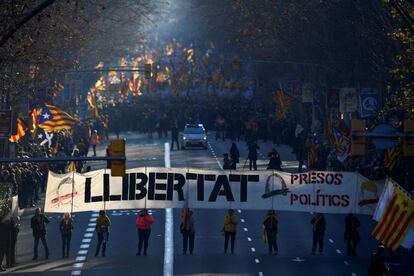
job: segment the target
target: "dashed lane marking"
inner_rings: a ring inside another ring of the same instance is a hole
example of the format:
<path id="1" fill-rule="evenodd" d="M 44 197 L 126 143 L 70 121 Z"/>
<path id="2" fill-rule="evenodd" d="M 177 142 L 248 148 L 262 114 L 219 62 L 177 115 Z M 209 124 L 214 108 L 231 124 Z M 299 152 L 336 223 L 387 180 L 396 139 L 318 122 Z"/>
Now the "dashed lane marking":
<path id="1" fill-rule="evenodd" d="M 330 238 L 329 237 L 329 242 L 332 243 L 334 243 L 334 241 Z"/>
<path id="2" fill-rule="evenodd" d="M 263 272 L 259 272 L 258 276 L 259 275 L 260 276 L 264 276 Z"/>
<path id="3" fill-rule="evenodd" d="M 72 266 L 75 268 L 79 268 L 79 269 L 83 267 L 84 263 L 76 263 Z"/>
<path id="4" fill-rule="evenodd" d="M 86 259 L 86 257 L 84 256 L 77 256 L 75 260 L 76 262 L 85 261 Z"/>
<path id="5" fill-rule="evenodd" d="M 82 243 L 90 243 L 91 241 L 91 239 L 89 238 L 85 239 L 82 239 Z"/>
<path id="6" fill-rule="evenodd" d="M 256 250 L 253 246 L 251 249 L 252 252 L 256 252 Z"/>
<path id="7" fill-rule="evenodd" d="M 244 231 L 247 232 L 249 230 L 246 228 L 244 228 Z"/>
<path id="8" fill-rule="evenodd" d="M 76 276 L 81 275 L 81 271 L 79 270 L 75 270 L 77 271 L 72 271 L 71 274 L 72 276 Z"/>
<path id="9" fill-rule="evenodd" d="M 253 240 L 249 237 L 247 237 L 247 240 L 250 242 Z"/>
<path id="10" fill-rule="evenodd" d="M 241 209 L 236 210 L 239 212 L 237 213 L 241 213 L 242 212 Z"/>
<path id="11" fill-rule="evenodd" d="M 260 263 L 259 259 L 256 258 L 255 261 L 255 263 Z"/>
<path id="12" fill-rule="evenodd" d="M 244 223 L 246 221 L 243 219 L 241 219 L 241 222 Z"/>
<path id="13" fill-rule="evenodd" d="M 350 274 L 353 276 L 357 276 L 357 274 L 355 273 Z"/>
<path id="14" fill-rule="evenodd" d="M 84 238 L 89 238 L 93 237 L 93 233 L 85 233 L 84 236 Z"/>
<path id="15" fill-rule="evenodd" d="M 90 246 L 90 244 L 81 244 L 80 247 L 82 249 L 88 249 Z"/>
<path id="16" fill-rule="evenodd" d="M 90 227 L 86 229 L 86 232 L 94 232 L 95 230 L 95 228 L 94 227 Z"/>
<path id="17" fill-rule="evenodd" d="M 342 254 L 341 250 L 337 249 L 336 248 L 336 252 L 339 254 Z"/>
<path id="18" fill-rule="evenodd" d="M 78 255 L 86 255 L 88 252 L 88 250 L 79 250 L 77 254 Z"/>
<path id="19" fill-rule="evenodd" d="M 348 266 L 349 264 L 349 262 L 345 260 L 344 263 L 344 264 Z"/>

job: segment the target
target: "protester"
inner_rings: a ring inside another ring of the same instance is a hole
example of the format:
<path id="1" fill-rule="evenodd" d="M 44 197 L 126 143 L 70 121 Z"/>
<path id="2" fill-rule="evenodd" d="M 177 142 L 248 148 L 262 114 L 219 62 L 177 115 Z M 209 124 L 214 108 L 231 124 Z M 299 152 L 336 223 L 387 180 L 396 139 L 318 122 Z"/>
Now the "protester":
<path id="1" fill-rule="evenodd" d="M 12 231 L 10 249 L 10 262 L 9 266 L 12 267 L 16 265 L 17 265 L 16 256 L 16 246 L 17 242 L 18 234 L 20 230 L 20 219 L 19 217 L 15 218 L 12 215 L 10 218 L 12 227 Z"/>
<path id="2" fill-rule="evenodd" d="M 95 257 L 97 257 L 100 251 L 101 246 L 102 244 L 102 256 L 105 257 L 107 242 L 108 242 L 111 223 L 110 219 L 109 218 L 104 210 L 99 211 L 99 215 L 96 220 L 96 229 L 98 237 L 98 241 L 96 250 L 95 255 Z"/>
<path id="3" fill-rule="evenodd" d="M 47 230 L 46 228 L 46 224 L 50 222 L 48 218 L 42 213 L 41 214 L 41 210 L 39 207 L 35 209 L 35 213 L 33 217 L 31 219 L 31 226 L 34 239 L 34 256 L 31 260 L 37 260 L 38 256 L 38 247 L 39 241 L 40 239 L 42 243 L 45 250 L 45 258 L 48 259 L 49 257 L 49 251 L 46 239 Z"/>
<path id="4" fill-rule="evenodd" d="M 60 230 L 62 241 L 62 258 L 68 258 L 69 256 L 71 239 L 73 230 L 74 229 L 73 220 L 70 213 L 65 213 L 63 217 L 60 222 L 59 228 Z"/>
<path id="5" fill-rule="evenodd" d="M 5 267 L 4 269 L 2 265 L 2 263 L 5 256 L 6 258 L 6 263 L 7 267 L 11 267 L 11 257 L 10 252 L 12 233 L 12 228 L 13 228 L 10 217 L 6 216 L 7 217 L 2 218 L 0 222 L 0 271 L 6 271 Z"/>
<path id="6" fill-rule="evenodd" d="M 255 142 L 251 142 L 253 143 L 248 144 L 248 152 L 249 166 L 249 170 L 253 170 L 251 169 L 257 170 L 257 164 L 258 154 L 257 150 L 261 149 L 260 148 Z"/>
<path id="7" fill-rule="evenodd" d="M 239 163 L 240 154 L 237 146 L 236 143 L 233 142 L 231 147 L 230 149 L 230 153 L 231 161 L 232 159 L 235 167 L 237 166 L 235 165 Z"/>
<path id="8" fill-rule="evenodd" d="M 277 237 L 278 233 L 278 221 L 274 210 L 269 210 L 265 219 L 263 222 L 263 225 L 265 233 L 266 241 L 268 245 L 268 254 L 273 254 L 273 252 L 276 256 L 278 253 Z"/>
<path id="9" fill-rule="evenodd" d="M 183 254 L 186 254 L 188 249 L 190 254 L 192 254 L 194 249 L 195 229 L 194 224 L 193 211 L 188 208 L 184 208 L 182 211 L 182 222 L 180 225 L 180 232 L 182 233 L 183 237 Z"/>
<path id="10" fill-rule="evenodd" d="M 313 239 L 312 254 L 314 255 L 318 245 L 319 247 L 319 254 L 322 255 L 323 253 L 323 240 L 326 229 L 326 222 L 324 216 L 320 213 L 316 213 L 313 218 L 312 217 L 311 223 L 313 226 Z"/>
<path id="11" fill-rule="evenodd" d="M 175 122 L 172 124 L 171 131 L 171 151 L 173 150 L 174 146 L 174 142 L 175 142 L 177 146 L 177 150 L 180 150 L 179 142 L 178 140 L 179 132 L 177 124 Z"/>
<path id="12" fill-rule="evenodd" d="M 230 159 L 227 153 L 226 152 L 223 156 L 223 170 L 232 170 L 236 169 L 236 165 L 233 160 Z"/>
<path id="13" fill-rule="evenodd" d="M 277 170 L 281 171 L 282 169 L 281 167 L 282 161 L 281 161 L 279 153 L 275 150 L 277 149 L 273 149 L 268 155 L 269 158 L 270 156 L 269 164 L 268 162 L 267 170 Z"/>
<path id="14" fill-rule="evenodd" d="M 360 240 L 360 236 L 358 232 L 358 228 L 360 227 L 360 222 L 358 218 L 352 214 L 348 214 L 345 218 L 345 224 L 344 241 L 347 245 L 347 255 L 350 256 L 356 256 L 357 254 L 357 246 Z"/>
<path id="15" fill-rule="evenodd" d="M 234 254 L 234 246 L 235 240 L 238 221 L 238 218 L 234 215 L 234 211 L 233 209 L 229 209 L 227 214 L 224 219 L 224 224 L 222 232 L 224 233 L 225 240 L 224 243 L 224 254 L 226 254 L 227 253 L 229 240 L 230 240 L 231 246 L 231 253 Z"/>
<path id="16" fill-rule="evenodd" d="M 385 262 L 384 252 L 385 248 L 383 245 L 380 245 L 377 250 L 376 252 L 372 253 L 371 258 L 370 256 L 370 261 L 368 269 L 368 274 L 371 276 L 384 276 L 388 275 L 389 271 L 389 269 Z"/>
<path id="17" fill-rule="evenodd" d="M 101 142 L 101 140 L 97 130 L 94 130 L 90 137 L 90 144 L 92 145 L 93 151 L 93 156 L 96 156 L 96 146 L 100 144 Z"/>
<path id="18" fill-rule="evenodd" d="M 144 254 L 146 257 L 147 253 L 148 243 L 151 231 L 152 223 L 153 225 L 154 220 L 153 215 L 149 214 L 147 209 L 142 209 L 136 219 L 136 225 L 138 233 L 138 240 L 139 238 L 138 246 L 138 250 L 136 254 L 137 256 L 141 255 L 141 252 L 143 246 L 144 248 Z"/>

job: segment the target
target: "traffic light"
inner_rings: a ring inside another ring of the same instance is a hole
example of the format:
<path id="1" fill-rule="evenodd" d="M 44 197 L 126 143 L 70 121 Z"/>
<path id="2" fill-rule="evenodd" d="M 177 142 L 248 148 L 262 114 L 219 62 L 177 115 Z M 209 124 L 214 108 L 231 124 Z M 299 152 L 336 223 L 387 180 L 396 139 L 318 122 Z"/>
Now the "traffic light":
<path id="1" fill-rule="evenodd" d="M 110 157 L 116 156 L 114 157 L 121 156 L 125 156 L 125 139 L 121 139 L 119 140 L 111 140 L 110 144 L 111 152 Z M 125 164 L 125 160 L 112 160 L 111 163 L 111 176 L 124 176 L 125 174 L 126 165 Z"/>
<path id="2" fill-rule="evenodd" d="M 351 122 L 351 151 L 350 155 L 353 156 L 362 156 L 366 154 L 367 146 L 367 137 L 358 135 L 358 134 L 362 134 L 366 133 L 366 122 L 365 120 L 361 120 L 353 119 Z"/>
<path id="3" fill-rule="evenodd" d="M 404 136 L 402 139 L 403 155 L 407 157 L 410 156 L 414 156 L 414 120 L 405 120 L 404 123 Z"/>
<path id="4" fill-rule="evenodd" d="M 151 79 L 152 71 L 152 64 L 148 63 L 144 64 L 144 77 L 147 79 Z"/>

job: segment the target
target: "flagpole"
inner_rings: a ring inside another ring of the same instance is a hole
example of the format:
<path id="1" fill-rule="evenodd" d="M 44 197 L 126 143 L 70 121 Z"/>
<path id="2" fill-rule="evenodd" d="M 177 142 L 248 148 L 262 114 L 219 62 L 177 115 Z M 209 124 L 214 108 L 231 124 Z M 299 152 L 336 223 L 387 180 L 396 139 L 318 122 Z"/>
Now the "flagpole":
<path id="1" fill-rule="evenodd" d="M 72 194 L 71 209 L 71 216 L 73 215 L 74 201 L 74 182 L 75 170 L 72 170 Z"/>

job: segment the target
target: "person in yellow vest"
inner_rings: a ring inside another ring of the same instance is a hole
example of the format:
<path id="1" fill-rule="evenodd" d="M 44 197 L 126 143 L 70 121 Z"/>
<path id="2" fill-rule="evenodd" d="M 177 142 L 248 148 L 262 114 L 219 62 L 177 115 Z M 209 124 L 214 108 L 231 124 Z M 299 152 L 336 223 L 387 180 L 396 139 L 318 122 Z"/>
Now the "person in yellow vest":
<path id="1" fill-rule="evenodd" d="M 224 219 L 224 224 L 222 232 L 224 232 L 225 241 L 224 244 L 224 254 L 228 253 L 227 252 L 229 240 L 230 240 L 231 246 L 231 253 L 234 254 L 234 246 L 237 227 L 238 222 L 238 218 L 234 215 L 234 211 L 233 209 L 229 209 L 227 214 Z"/>

